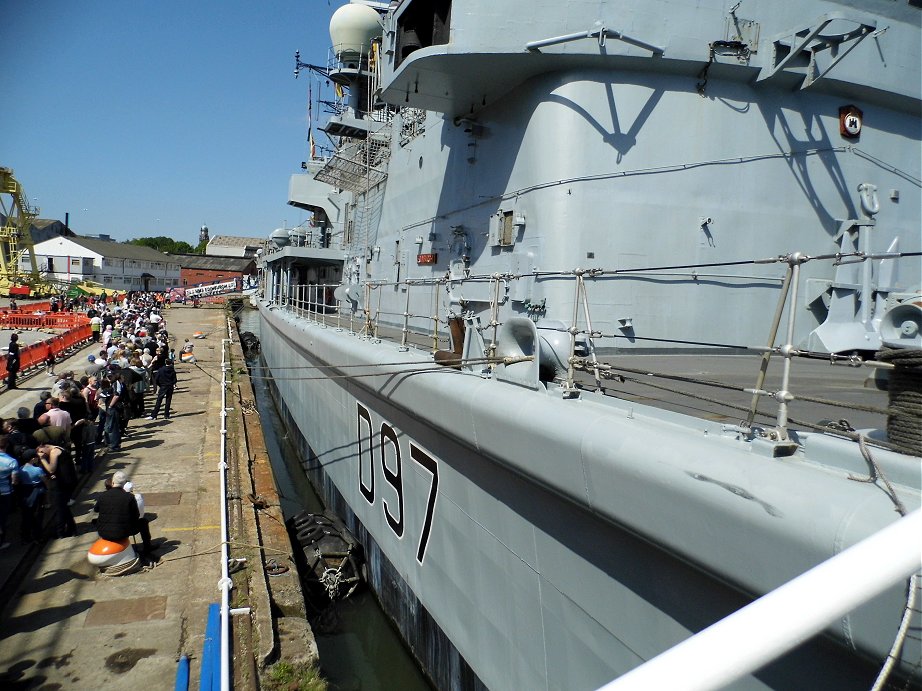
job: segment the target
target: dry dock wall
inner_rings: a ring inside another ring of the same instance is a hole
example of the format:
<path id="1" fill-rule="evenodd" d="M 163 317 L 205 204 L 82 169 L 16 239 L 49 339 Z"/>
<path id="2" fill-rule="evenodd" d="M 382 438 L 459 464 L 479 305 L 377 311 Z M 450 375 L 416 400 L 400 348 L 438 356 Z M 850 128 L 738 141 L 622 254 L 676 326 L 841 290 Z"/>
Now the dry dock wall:
<path id="1" fill-rule="evenodd" d="M 245 549 L 233 552 L 247 554 L 248 564 L 234 575 L 234 607 L 251 607 L 251 627 L 235 627 L 237 647 L 252 655 L 253 663 L 245 663 L 243 655 L 235 657 L 234 677 L 242 682 L 241 688 L 256 688 L 250 684 L 253 674 L 263 674 L 270 664 L 283 660 L 290 663 L 317 663 L 319 657 L 315 640 L 307 620 L 304 597 L 292 552 L 293 548 L 285 525 L 275 481 L 252 388 L 236 331 L 229 349 L 230 361 L 228 395 L 228 450 L 230 475 L 228 493 L 231 534 L 245 535 Z"/>

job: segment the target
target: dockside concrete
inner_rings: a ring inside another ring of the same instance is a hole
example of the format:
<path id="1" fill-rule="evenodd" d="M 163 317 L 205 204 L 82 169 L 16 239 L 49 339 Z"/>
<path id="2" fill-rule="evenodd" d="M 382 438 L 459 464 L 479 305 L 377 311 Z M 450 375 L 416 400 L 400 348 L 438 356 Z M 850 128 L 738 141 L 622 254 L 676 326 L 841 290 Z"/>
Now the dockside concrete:
<path id="1" fill-rule="evenodd" d="M 221 434 L 221 340 L 227 336 L 224 310 L 175 307 L 165 315 L 175 344 L 199 331 L 207 336 L 194 341 L 197 364 L 177 364 L 178 382 L 171 420 L 132 420 L 120 452 L 108 452 L 84 481 L 73 509 L 79 535 L 26 548 L 19 545 L 15 521 L 11 521 L 14 546 L 0 553 L 0 580 L 6 581 L 6 600 L 0 603 L 0 688 L 173 689 L 178 660 L 183 653 L 191 658 L 190 689 L 199 686 L 208 605 L 220 601 L 220 519 L 219 454 Z M 250 613 L 234 615 L 233 688 L 257 688 L 256 675 L 276 659 L 314 659 L 317 652 L 303 615 L 303 600 L 268 461 L 239 346 L 231 343 L 233 381 L 228 391 L 229 506 L 231 558 L 242 560 L 233 576 L 232 605 L 250 608 Z M 115 470 L 124 470 L 145 499 L 157 561 L 136 574 L 116 578 L 100 576 L 85 558 L 97 536 L 92 522 L 94 501 L 104 489 L 104 482 Z M 0 393 L 0 415 L 13 416 L 20 405 L 32 406 L 52 379 L 40 374 L 22 383 L 22 389 Z M 58 371 L 73 369 L 79 375 L 85 366 L 88 349 L 59 364 Z"/>

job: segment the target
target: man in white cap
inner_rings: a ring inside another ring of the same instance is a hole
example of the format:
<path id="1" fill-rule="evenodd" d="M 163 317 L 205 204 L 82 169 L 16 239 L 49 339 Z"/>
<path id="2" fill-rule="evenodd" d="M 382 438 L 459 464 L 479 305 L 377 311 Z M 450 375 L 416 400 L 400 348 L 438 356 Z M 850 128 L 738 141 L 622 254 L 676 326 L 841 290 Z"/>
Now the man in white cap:
<path id="1" fill-rule="evenodd" d="M 99 361 L 96 355 L 92 354 L 87 356 L 88 364 L 85 369 L 85 375 L 92 377 L 98 377 L 100 372 L 104 369 L 107 363 L 104 361 Z"/>
<path id="2" fill-rule="evenodd" d="M 97 530 L 101 538 L 114 541 L 124 539 L 139 533 L 143 544 L 141 554 L 149 555 L 152 551 L 151 538 L 147 519 L 140 515 L 138 504 L 133 494 L 123 489 L 128 481 L 126 474 L 122 471 L 116 471 L 106 484 L 107 489 L 97 500 L 95 509 L 99 514 L 97 521 Z"/>

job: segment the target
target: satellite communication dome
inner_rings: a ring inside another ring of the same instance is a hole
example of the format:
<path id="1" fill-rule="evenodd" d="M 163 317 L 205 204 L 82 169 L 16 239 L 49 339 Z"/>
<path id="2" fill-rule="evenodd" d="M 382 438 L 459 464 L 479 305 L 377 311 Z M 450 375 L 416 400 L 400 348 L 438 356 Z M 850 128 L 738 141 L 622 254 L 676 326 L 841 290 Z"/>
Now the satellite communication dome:
<path id="1" fill-rule="evenodd" d="M 331 19 L 329 28 L 332 44 L 338 60 L 342 62 L 357 60 L 362 54 L 368 55 L 372 39 L 380 37 L 383 31 L 383 23 L 379 14 L 373 9 L 367 5 L 347 4 L 336 10 Z"/>
<path id="2" fill-rule="evenodd" d="M 273 231 L 270 235 L 270 240 L 278 247 L 283 247 L 288 245 L 290 240 L 288 229 L 280 228 Z"/>

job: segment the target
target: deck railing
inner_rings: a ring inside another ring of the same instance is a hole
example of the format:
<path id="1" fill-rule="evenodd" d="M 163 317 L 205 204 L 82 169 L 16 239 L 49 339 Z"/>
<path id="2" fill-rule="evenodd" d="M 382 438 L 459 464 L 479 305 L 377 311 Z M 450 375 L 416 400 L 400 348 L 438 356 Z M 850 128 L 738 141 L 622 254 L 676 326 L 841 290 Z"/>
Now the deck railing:
<path id="1" fill-rule="evenodd" d="M 391 338 L 404 347 L 426 348 L 433 352 L 450 347 L 450 321 L 466 315 L 449 312 L 442 304 L 441 296 L 455 286 L 479 283 L 480 304 L 483 321 L 470 320 L 468 326 L 481 332 L 488 357 L 495 357 L 502 316 L 501 307 L 509 300 L 510 284 L 517 280 L 572 281 L 574 286 L 569 321 L 558 329 L 569 338 L 568 368 L 558 381 L 565 391 L 574 392 L 586 384 L 582 372 L 591 376 L 597 390 L 602 390 L 602 379 L 618 377 L 618 367 L 598 361 L 595 352 L 602 344 L 617 344 L 625 333 L 605 333 L 593 327 L 589 293 L 594 282 L 650 274 L 695 277 L 724 269 L 723 277 L 749 280 L 753 278 L 726 271 L 732 266 L 776 264 L 784 269 L 784 276 L 759 276 L 762 281 L 780 283 L 778 302 L 764 344 L 703 342 L 676 339 L 676 345 L 730 349 L 762 356 L 758 371 L 753 375 L 754 385 L 741 390 L 752 398 L 741 425 L 752 428 L 760 399 L 777 403 L 772 425 L 758 433 L 779 445 L 788 442 L 789 404 L 795 398 L 791 391 L 791 363 L 795 358 L 823 356 L 833 363 L 889 369 L 893 364 L 863 360 L 855 356 L 840 356 L 808 352 L 796 346 L 797 308 L 802 266 L 808 262 L 822 260 L 845 263 L 901 257 L 895 252 L 872 255 L 859 252 L 811 257 L 798 253 L 750 261 L 616 270 L 576 269 L 570 271 L 451 276 L 428 279 L 406 279 L 396 282 L 377 281 L 345 287 L 331 284 L 287 285 L 279 281 L 272 301 L 279 307 L 291 310 L 302 317 L 376 338 Z M 780 385 L 774 390 L 765 389 L 767 367 L 771 357 L 783 358 Z M 524 312 L 536 322 L 544 315 L 544 304 L 523 303 Z M 403 292 L 402 300 L 388 300 L 390 305 L 402 304 L 403 312 L 383 308 L 385 291 Z M 629 318 L 622 326 L 631 327 Z M 590 348 L 579 347 L 589 342 Z"/>
<path id="2" fill-rule="evenodd" d="M 922 510 L 917 510 L 783 585 L 601 688 L 605 691 L 645 691 L 650 688 L 695 691 L 723 688 L 774 660 L 894 585 L 908 579 L 907 610 L 912 611 L 918 585 L 915 575 L 920 569 L 919 536 L 922 532 Z M 883 688 L 892 665 L 885 664 L 874 690 Z M 889 657 L 895 660 L 904 641 L 899 636 Z"/>

